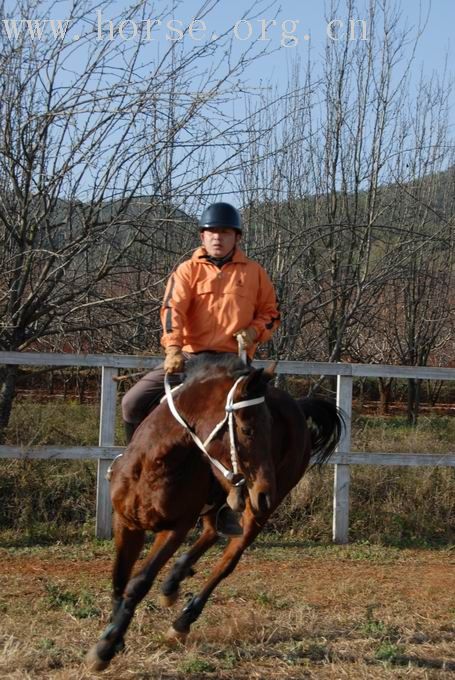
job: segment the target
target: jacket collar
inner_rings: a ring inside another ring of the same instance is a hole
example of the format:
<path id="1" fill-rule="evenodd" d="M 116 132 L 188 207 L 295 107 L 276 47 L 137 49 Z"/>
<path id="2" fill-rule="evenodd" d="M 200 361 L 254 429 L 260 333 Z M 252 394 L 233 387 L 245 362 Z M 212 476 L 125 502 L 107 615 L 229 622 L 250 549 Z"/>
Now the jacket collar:
<path id="1" fill-rule="evenodd" d="M 205 258 L 207 252 L 205 248 L 201 246 L 195 250 L 191 258 L 193 260 L 200 262 L 208 262 Z M 244 253 L 236 246 L 234 253 L 232 257 L 231 262 L 240 263 L 245 263 L 249 260 Z"/>

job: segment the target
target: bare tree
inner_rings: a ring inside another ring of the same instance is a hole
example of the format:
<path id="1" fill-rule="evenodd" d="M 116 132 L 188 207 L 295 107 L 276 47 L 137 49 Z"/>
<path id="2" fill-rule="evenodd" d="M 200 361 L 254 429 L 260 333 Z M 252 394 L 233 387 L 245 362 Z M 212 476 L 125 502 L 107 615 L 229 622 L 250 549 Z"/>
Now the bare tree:
<path id="1" fill-rule="evenodd" d="M 452 84 L 443 75 L 433 75 L 431 82 L 420 81 L 417 101 L 400 112 L 395 154 L 389 162 L 391 181 L 386 189 L 392 201 L 387 216 L 389 238 L 393 245 L 389 266 L 388 280 L 376 305 L 368 341 L 362 331 L 364 351 L 372 353 L 378 360 L 409 365 L 426 365 L 434 353 L 447 346 L 452 336 L 453 318 L 453 277 L 454 255 L 453 230 L 455 217 L 453 149 L 450 138 L 447 114 Z M 410 379 L 408 387 L 408 419 L 411 424 L 416 424 L 420 399 L 420 382 Z M 383 381 L 380 386 L 385 406 L 390 385 Z"/>
<path id="2" fill-rule="evenodd" d="M 250 223 L 248 249 L 261 257 L 274 277 L 283 311 L 283 326 L 275 341 L 275 350 L 281 357 L 338 361 L 345 358 L 361 361 L 398 360 L 386 349 L 388 342 L 377 333 L 384 304 L 394 307 L 387 295 L 394 281 L 402 280 L 411 258 L 425 253 L 435 276 L 440 258 L 436 257 L 453 223 L 453 213 L 446 202 L 443 219 L 438 217 L 433 198 L 417 187 L 426 187 L 425 178 L 450 166 L 450 144 L 447 111 L 450 83 L 445 74 L 429 83 L 422 78 L 415 95 L 409 79 L 414 49 L 421 27 L 412 36 L 394 3 L 370 1 L 366 19 L 369 40 L 352 39 L 349 17 L 363 16 L 354 0 L 330 4 L 327 18 L 344 17 L 344 31 L 327 44 L 320 81 L 317 68 L 309 58 L 308 63 L 296 63 L 286 94 L 280 99 L 274 94 L 274 107 L 262 104 L 253 113 L 252 142 L 245 150 L 239 185 L 245 197 L 245 212 Z M 434 325 L 433 349 L 442 340 L 440 324 Z M 422 221 L 427 224 L 433 208 L 432 228 L 422 231 L 417 225 Z M 443 271 L 438 280 L 450 280 L 449 269 Z M 270 116 L 283 121 L 278 129 L 273 126 Z M 423 269 L 417 262 L 411 280 Z M 403 203 L 404 191 L 413 196 Z M 406 57 L 403 47 L 406 43 L 411 55 Z M 259 129 L 262 137 L 253 143 Z"/>
<path id="3" fill-rule="evenodd" d="M 232 33 L 227 31 L 215 40 L 195 42 L 188 39 L 189 27 L 182 29 L 182 41 L 168 41 L 155 48 L 147 38 L 149 11 L 164 24 L 172 16 L 172 7 L 164 7 L 160 16 L 142 0 L 119 14 L 100 29 L 91 2 L 75 0 L 66 21 L 81 33 L 50 32 L 48 2 L 27 0 L 12 7 L 0 4 L 0 18 L 9 31 L 0 33 L 0 239 L 2 243 L 0 290 L 0 349 L 17 351 L 64 338 L 96 340 L 98 348 L 122 350 L 152 345 L 157 334 L 149 320 L 156 312 L 164 278 L 177 259 L 194 244 L 193 221 L 188 217 L 208 190 L 219 191 L 223 173 L 232 161 L 220 152 L 225 142 L 222 134 L 234 125 L 226 104 L 243 89 L 242 74 L 251 62 L 261 54 L 262 46 L 252 43 L 234 54 Z M 8 422 L 18 368 L 11 366 L 0 371 L 0 432 Z M 95 7 L 106 20 L 116 5 L 103 1 Z M 216 3 L 203 3 L 197 17 L 202 20 Z M 123 34 L 109 37 L 110 26 L 123 26 Z M 124 32 L 134 27 L 139 34 L 131 38 Z M 41 34 L 31 38 L 30 27 Z"/>

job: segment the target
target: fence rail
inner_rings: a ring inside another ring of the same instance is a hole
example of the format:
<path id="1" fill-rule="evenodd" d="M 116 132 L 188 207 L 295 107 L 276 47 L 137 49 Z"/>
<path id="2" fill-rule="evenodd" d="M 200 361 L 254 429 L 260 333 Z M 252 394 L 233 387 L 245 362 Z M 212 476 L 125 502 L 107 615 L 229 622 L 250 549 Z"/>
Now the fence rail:
<path id="1" fill-rule="evenodd" d="M 350 466 L 356 464 L 369 465 L 455 467 L 455 454 L 407 453 L 383 453 L 351 452 L 352 392 L 354 377 L 389 377 L 409 379 L 455 380 L 455 369 L 427 367 L 418 367 L 340 363 L 280 361 L 275 371 L 280 374 L 337 376 L 337 404 L 345 413 L 346 427 L 336 452 L 330 461 L 334 466 L 333 520 L 332 535 L 335 543 L 347 543 L 349 531 L 349 502 Z M 113 378 L 118 375 L 119 369 L 151 369 L 163 360 L 158 357 L 141 357 L 126 355 L 121 356 L 108 354 L 92 355 L 8 352 L 0 352 L 0 365 L 61 366 L 98 367 L 102 370 L 99 434 L 99 446 L 62 447 L 58 446 L 34 447 L 0 446 L 0 458 L 20 458 L 53 460 L 72 459 L 96 459 L 98 463 L 96 513 L 96 535 L 100 538 L 110 538 L 112 530 L 112 511 L 108 483 L 104 478 L 110 462 L 124 448 L 115 446 L 115 426 L 117 385 Z M 268 362 L 254 361 L 256 367 L 266 366 Z"/>

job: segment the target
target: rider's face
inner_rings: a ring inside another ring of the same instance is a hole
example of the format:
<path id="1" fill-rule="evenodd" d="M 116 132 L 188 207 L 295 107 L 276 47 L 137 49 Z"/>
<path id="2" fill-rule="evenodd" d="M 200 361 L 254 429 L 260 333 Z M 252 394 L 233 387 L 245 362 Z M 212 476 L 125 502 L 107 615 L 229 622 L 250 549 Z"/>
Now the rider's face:
<path id="1" fill-rule="evenodd" d="M 201 241 L 207 252 L 211 257 L 221 258 L 225 257 L 234 247 L 240 240 L 241 236 L 235 229 L 229 228 L 218 228 L 216 229 L 206 229 L 201 231 Z"/>

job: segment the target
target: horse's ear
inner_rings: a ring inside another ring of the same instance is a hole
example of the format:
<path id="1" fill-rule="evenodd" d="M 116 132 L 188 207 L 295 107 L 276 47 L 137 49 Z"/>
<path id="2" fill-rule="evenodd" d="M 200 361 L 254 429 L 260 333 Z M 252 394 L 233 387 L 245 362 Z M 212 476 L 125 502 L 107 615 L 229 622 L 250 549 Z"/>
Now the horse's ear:
<path id="1" fill-rule="evenodd" d="M 242 376 L 246 376 L 250 374 L 250 368 L 246 366 L 244 368 L 238 369 L 232 372 L 231 376 L 236 379 L 242 377 Z"/>
<path id="2" fill-rule="evenodd" d="M 274 373 L 270 374 L 266 369 L 255 369 L 253 368 L 245 380 L 241 384 L 241 394 L 244 396 L 263 395 L 265 393 L 268 382 L 272 379 Z"/>

